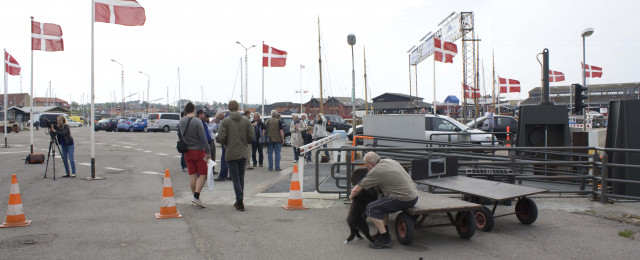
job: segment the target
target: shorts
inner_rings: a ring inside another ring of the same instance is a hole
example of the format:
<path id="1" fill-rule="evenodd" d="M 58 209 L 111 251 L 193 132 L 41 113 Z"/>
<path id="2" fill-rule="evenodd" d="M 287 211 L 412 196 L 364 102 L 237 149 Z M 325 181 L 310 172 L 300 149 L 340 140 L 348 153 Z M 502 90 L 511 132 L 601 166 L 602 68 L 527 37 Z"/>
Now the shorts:
<path id="1" fill-rule="evenodd" d="M 197 174 L 206 176 L 208 171 L 207 162 L 203 160 L 205 158 L 206 154 L 205 150 L 187 150 L 185 154 L 185 159 L 187 166 L 188 170 L 188 174 L 191 175 Z"/>
<path id="2" fill-rule="evenodd" d="M 418 200 L 418 197 L 410 201 L 402 201 L 394 199 L 388 196 L 379 198 L 379 199 L 368 204 L 366 210 L 366 214 L 372 218 L 382 220 L 386 214 L 394 213 L 415 206 Z"/>

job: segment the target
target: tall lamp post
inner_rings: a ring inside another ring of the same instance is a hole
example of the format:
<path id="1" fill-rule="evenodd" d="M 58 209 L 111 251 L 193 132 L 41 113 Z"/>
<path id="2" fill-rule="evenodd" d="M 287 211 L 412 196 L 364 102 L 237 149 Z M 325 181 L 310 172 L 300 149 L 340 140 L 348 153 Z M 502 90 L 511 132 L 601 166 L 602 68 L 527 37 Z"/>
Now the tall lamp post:
<path id="1" fill-rule="evenodd" d="M 247 48 L 243 44 L 238 41 L 235 42 L 241 46 L 241 47 L 245 49 L 245 73 L 244 82 L 244 94 L 242 98 L 241 103 L 243 103 L 243 107 L 241 109 L 245 110 L 244 109 L 248 100 L 247 95 L 248 97 L 248 61 L 248 50 L 252 48 L 256 47 L 256 45 L 253 45 Z"/>
<path id="2" fill-rule="evenodd" d="M 138 72 L 148 77 L 148 83 L 147 98 L 147 102 L 146 113 L 148 117 L 149 111 L 149 107 L 150 103 L 149 99 L 150 93 L 149 95 L 150 91 L 150 76 L 147 74 L 141 71 Z"/>
<path id="3" fill-rule="evenodd" d="M 351 99 L 352 107 L 352 123 L 355 128 L 356 123 L 356 119 L 355 96 L 355 75 L 354 58 L 354 54 L 353 47 L 356 43 L 356 38 L 355 34 L 351 33 L 347 36 L 347 41 L 350 46 L 351 46 L 352 54 L 352 95 Z"/>
<path id="4" fill-rule="evenodd" d="M 125 111 L 125 107 L 124 88 L 124 65 L 119 62 L 113 59 L 111 61 L 116 63 L 120 65 L 122 67 L 121 74 L 121 93 L 123 98 L 122 101 L 121 117 L 124 117 Z"/>
<path id="5" fill-rule="evenodd" d="M 583 85 L 585 88 L 587 87 L 586 82 L 586 60 L 585 55 L 586 57 L 585 44 L 586 40 L 585 39 L 593 34 L 594 30 L 593 28 L 586 28 L 582 33 L 581 35 L 583 39 L 583 60 L 582 77 L 582 81 Z M 586 108 L 583 108 L 583 131 L 586 131 L 587 119 L 587 112 Z M 588 91 L 587 93 L 587 97 L 589 95 Z M 589 104 L 587 104 L 588 108 Z"/>

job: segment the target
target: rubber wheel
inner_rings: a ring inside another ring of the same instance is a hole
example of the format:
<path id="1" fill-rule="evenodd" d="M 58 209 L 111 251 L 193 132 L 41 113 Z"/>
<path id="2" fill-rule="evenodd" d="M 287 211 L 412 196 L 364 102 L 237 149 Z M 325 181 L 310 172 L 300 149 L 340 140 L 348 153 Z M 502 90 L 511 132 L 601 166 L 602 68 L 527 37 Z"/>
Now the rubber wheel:
<path id="1" fill-rule="evenodd" d="M 164 126 L 163 128 L 163 132 L 169 132 L 170 130 L 169 126 Z"/>
<path id="2" fill-rule="evenodd" d="M 286 137 L 285 135 L 284 144 L 286 146 L 291 146 L 291 137 L 292 136 L 288 135 Z"/>
<path id="3" fill-rule="evenodd" d="M 408 245 L 412 243 L 415 230 L 415 223 L 413 217 L 406 213 L 402 212 L 397 215 L 396 220 L 395 227 L 395 231 L 397 239 L 400 243 L 404 245 Z"/>
<path id="4" fill-rule="evenodd" d="M 148 131 L 147 127 L 144 127 L 143 130 L 143 132 L 148 132 Z"/>
<path id="5" fill-rule="evenodd" d="M 490 232 L 492 229 L 494 225 L 494 217 L 492 213 L 487 207 L 483 206 L 481 210 L 478 210 L 474 211 L 474 215 L 476 223 L 476 228 L 479 230 L 486 232 Z"/>
<path id="6" fill-rule="evenodd" d="M 538 212 L 537 207 L 534 201 L 528 198 L 519 199 L 515 206 L 515 214 L 519 221 L 523 223 L 528 225 L 533 223 L 537 220 Z"/>
<path id="7" fill-rule="evenodd" d="M 458 212 L 455 219 L 456 229 L 460 237 L 464 239 L 470 239 L 475 234 L 476 226 L 475 220 L 474 216 L 471 211 L 466 211 L 462 212 Z"/>

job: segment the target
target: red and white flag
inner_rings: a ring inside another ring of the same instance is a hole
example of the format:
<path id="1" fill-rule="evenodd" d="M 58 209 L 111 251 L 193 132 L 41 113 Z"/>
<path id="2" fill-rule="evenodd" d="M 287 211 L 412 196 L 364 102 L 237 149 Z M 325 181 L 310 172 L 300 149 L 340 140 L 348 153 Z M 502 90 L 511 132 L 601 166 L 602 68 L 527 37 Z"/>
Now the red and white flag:
<path id="1" fill-rule="evenodd" d="M 464 85 L 464 98 L 468 98 L 466 99 L 473 98 L 477 98 L 481 97 L 481 94 L 479 93 L 479 89 L 473 89 L 467 85 Z"/>
<path id="2" fill-rule="evenodd" d="M 597 78 L 601 78 L 603 73 L 603 71 L 601 67 L 593 66 L 594 65 L 583 64 L 581 61 L 581 64 L 583 67 L 585 71 L 585 77 Z"/>
<path id="3" fill-rule="evenodd" d="M 286 64 L 287 52 L 271 47 L 267 45 L 263 44 L 263 67 L 285 67 Z"/>
<path id="4" fill-rule="evenodd" d="M 499 77 L 499 81 L 500 93 L 511 93 L 518 92 L 518 94 L 521 90 L 520 82 L 518 80 L 502 78 Z"/>
<path id="5" fill-rule="evenodd" d="M 5 70 L 9 75 L 13 75 L 16 76 L 20 75 L 21 68 L 16 59 L 7 52 L 5 50 L 4 54 L 4 58 Z"/>
<path id="6" fill-rule="evenodd" d="M 549 70 L 549 82 L 560 82 L 565 80 L 564 74 L 562 72 Z"/>
<path id="7" fill-rule="evenodd" d="M 451 42 L 442 41 L 438 38 L 434 38 L 434 57 L 436 61 L 438 61 L 446 63 L 453 63 L 453 58 L 457 53 L 457 45 Z"/>
<path id="8" fill-rule="evenodd" d="M 116 24 L 130 26 L 143 26 L 146 20 L 145 10 L 137 1 L 131 0 L 95 0 L 95 22 L 99 22 Z"/>
<path id="9" fill-rule="evenodd" d="M 59 25 L 50 23 L 43 23 L 32 21 L 32 44 L 31 49 L 34 50 L 49 51 L 51 52 L 56 51 L 63 51 L 64 49 L 61 27 Z"/>

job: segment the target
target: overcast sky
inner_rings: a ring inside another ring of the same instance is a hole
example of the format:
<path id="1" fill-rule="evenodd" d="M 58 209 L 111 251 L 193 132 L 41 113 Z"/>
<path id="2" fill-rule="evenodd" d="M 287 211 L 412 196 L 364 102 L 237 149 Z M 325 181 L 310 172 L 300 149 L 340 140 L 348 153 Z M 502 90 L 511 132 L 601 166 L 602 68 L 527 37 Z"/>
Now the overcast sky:
<path id="1" fill-rule="evenodd" d="M 529 90 L 540 85 L 540 67 L 535 56 L 545 48 L 550 50 L 550 69 L 565 73 L 567 81 L 551 85 L 562 85 L 581 82 L 582 39 L 580 35 L 585 28 L 593 26 L 595 33 L 586 40 L 586 64 L 603 67 L 604 76 L 588 81 L 594 84 L 636 82 L 640 80 L 637 70 L 640 64 L 640 34 L 633 33 L 640 23 L 637 18 L 640 2 L 631 0 L 531 1 L 502 0 L 484 1 L 364 0 L 360 1 L 336 0 L 273 0 L 199 1 L 139 0 L 146 11 L 146 24 L 140 28 L 101 23 L 95 23 L 95 74 L 96 102 L 111 101 L 115 92 L 117 100 L 121 99 L 120 66 L 109 60 L 114 59 L 124 64 L 125 94 L 147 92 L 147 77 L 137 72 L 142 71 L 151 76 L 151 100 L 165 98 L 159 102 L 166 103 L 167 89 L 171 103 L 177 99 L 178 71 L 179 66 L 183 99 L 201 100 L 212 101 L 226 102 L 240 98 L 240 59 L 246 53 L 235 41 L 258 46 L 249 51 L 249 103 L 261 103 L 261 42 L 288 52 L 287 66 L 283 68 L 264 68 L 265 99 L 268 103 L 279 101 L 300 102 L 299 88 L 310 92 L 303 95 L 303 102 L 319 95 L 318 48 L 318 16 L 320 20 L 323 54 L 323 83 L 326 96 L 351 96 L 351 50 L 346 40 L 348 33 L 355 33 L 357 38 L 355 48 L 356 96 L 364 99 L 363 49 L 366 45 L 367 84 L 372 97 L 388 92 L 409 93 L 408 49 L 429 31 L 437 31 L 438 23 L 452 12 L 474 11 L 476 35 L 481 41 L 479 52 L 483 64 L 487 91 L 491 89 L 491 52 L 495 53 L 496 75 L 519 80 L 523 86 L 522 94 L 509 94 L 508 99 L 526 98 Z M 62 25 L 65 52 L 34 52 L 34 96 L 44 96 L 50 80 L 56 97 L 79 102 L 90 93 L 90 47 L 91 1 L 69 0 L 33 0 L 11 1 L 2 0 L 0 4 L 0 48 L 6 48 L 22 66 L 22 92 L 28 92 L 30 83 L 30 15 L 37 21 Z M 448 94 L 460 97 L 462 77 L 461 40 L 457 40 L 459 52 L 452 64 L 436 63 L 437 100 L 442 102 Z M 431 57 L 418 65 L 418 94 L 430 103 L 433 98 L 433 62 Z M 20 92 L 20 77 L 9 76 L 9 93 Z"/>

